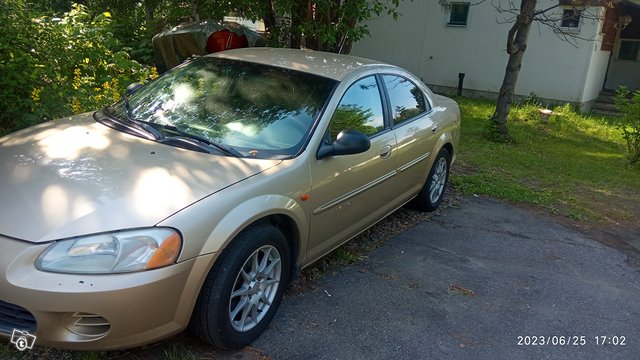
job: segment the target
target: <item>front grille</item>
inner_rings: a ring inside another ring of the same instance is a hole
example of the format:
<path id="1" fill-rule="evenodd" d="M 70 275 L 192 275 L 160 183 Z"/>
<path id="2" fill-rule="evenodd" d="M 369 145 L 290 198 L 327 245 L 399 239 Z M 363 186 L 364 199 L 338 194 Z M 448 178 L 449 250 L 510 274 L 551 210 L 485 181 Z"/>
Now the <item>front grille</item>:
<path id="1" fill-rule="evenodd" d="M 17 305 L 0 300 L 0 333 L 8 334 L 12 334 L 13 330 L 17 329 L 22 331 L 26 331 L 30 333 L 35 333 L 37 327 L 35 318 L 29 311 Z"/>

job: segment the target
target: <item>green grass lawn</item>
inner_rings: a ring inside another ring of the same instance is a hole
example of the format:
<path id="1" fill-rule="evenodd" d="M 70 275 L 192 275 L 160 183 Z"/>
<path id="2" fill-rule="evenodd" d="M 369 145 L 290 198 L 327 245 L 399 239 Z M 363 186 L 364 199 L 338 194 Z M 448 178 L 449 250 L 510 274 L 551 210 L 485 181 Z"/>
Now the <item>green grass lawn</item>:
<path id="1" fill-rule="evenodd" d="M 617 129 L 609 123 L 611 119 L 595 116 L 582 116 L 567 106 L 554 109 L 556 115 L 551 116 L 547 125 L 542 122 L 535 107 L 514 107 L 509 118 L 509 130 L 515 142 L 511 144 L 499 144 L 486 141 L 482 136 L 483 125 L 494 110 L 494 103 L 460 98 L 458 102 L 462 112 L 462 133 L 458 155 L 458 162 L 453 166 L 452 183 L 466 195 L 473 194 L 483 195 L 537 206 L 551 213 L 566 216 L 574 220 L 589 222 L 595 225 L 604 225 L 622 223 L 637 223 L 640 212 L 640 166 L 630 166 L 627 159 L 626 143 Z"/>

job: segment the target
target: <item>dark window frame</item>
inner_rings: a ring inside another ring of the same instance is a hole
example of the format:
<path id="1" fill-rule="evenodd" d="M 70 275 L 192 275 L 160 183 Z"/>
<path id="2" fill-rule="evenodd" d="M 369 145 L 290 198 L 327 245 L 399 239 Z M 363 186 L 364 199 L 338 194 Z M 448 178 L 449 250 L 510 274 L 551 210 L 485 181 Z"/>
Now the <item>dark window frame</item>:
<path id="1" fill-rule="evenodd" d="M 617 55 L 617 59 L 619 60 L 630 61 L 639 61 L 640 49 L 640 40 L 630 39 L 620 39 L 620 43 L 618 47 Z M 622 51 L 623 49 L 623 44 L 628 44 L 632 46 L 631 50 L 635 50 L 635 56 L 631 57 L 623 56 L 620 55 L 622 54 L 626 55 L 628 53 Z M 635 47 L 635 49 L 632 48 Z"/>
<path id="2" fill-rule="evenodd" d="M 449 19 L 447 25 L 452 26 L 460 26 L 460 27 L 468 25 L 468 21 L 470 6 L 470 2 L 454 2 L 450 4 Z M 461 17 L 453 18 L 458 15 Z"/>
<path id="3" fill-rule="evenodd" d="M 562 14 L 560 22 L 560 28 L 565 29 L 578 30 L 581 28 L 582 20 L 582 14 L 583 10 L 574 8 L 565 8 L 562 10 Z"/>

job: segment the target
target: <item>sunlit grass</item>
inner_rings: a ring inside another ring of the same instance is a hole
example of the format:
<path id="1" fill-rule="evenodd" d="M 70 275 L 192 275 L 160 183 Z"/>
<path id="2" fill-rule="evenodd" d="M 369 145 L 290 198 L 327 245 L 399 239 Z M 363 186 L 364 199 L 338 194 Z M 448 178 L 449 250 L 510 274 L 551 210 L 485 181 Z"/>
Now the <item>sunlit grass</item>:
<path id="1" fill-rule="evenodd" d="M 625 143 L 620 133 L 607 118 L 581 115 L 567 106 L 556 108 L 548 123 L 542 123 L 536 107 L 517 107 L 512 110 L 509 122 L 509 130 L 516 142 L 509 144 L 499 144 L 486 141 L 481 134 L 483 124 L 494 110 L 494 103 L 467 99 L 458 99 L 462 114 L 462 135 L 458 156 L 459 163 L 453 168 L 452 183 L 465 193 L 490 196 L 515 202 L 535 205 L 554 213 L 575 219 L 607 223 L 634 221 L 640 210 L 640 167 L 628 165 Z"/>
<path id="2" fill-rule="evenodd" d="M 28 349 L 22 352 L 16 349 L 14 344 L 12 344 L 8 342 L 0 342 L 0 359 L 25 360 L 55 359 L 72 360 L 89 360 L 112 359 L 112 357 L 106 356 L 106 352 L 78 351 L 58 350 L 50 348 L 46 348 L 37 346 L 32 349 Z"/>

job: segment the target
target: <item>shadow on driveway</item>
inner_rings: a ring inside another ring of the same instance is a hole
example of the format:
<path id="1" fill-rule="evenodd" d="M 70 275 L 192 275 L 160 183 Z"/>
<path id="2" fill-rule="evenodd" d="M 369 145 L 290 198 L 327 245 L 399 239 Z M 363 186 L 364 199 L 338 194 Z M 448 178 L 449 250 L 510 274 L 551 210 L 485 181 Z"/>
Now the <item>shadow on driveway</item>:
<path id="1" fill-rule="evenodd" d="M 562 225 L 511 205 L 489 199 L 467 198 L 461 208 L 448 208 L 428 221 L 389 240 L 361 263 L 341 269 L 337 274 L 320 279 L 316 290 L 285 299 L 272 325 L 252 347 L 274 359 L 426 359 L 432 358 L 483 359 L 577 358 L 582 359 L 638 359 L 640 352 L 640 273 L 625 261 L 625 255 Z M 543 345 L 523 345 L 532 341 L 550 343 Z"/>

